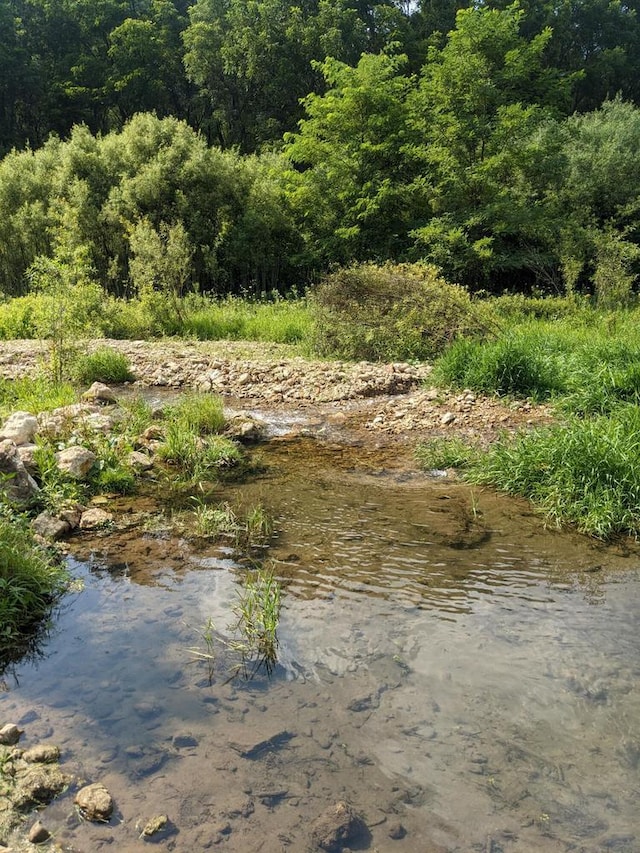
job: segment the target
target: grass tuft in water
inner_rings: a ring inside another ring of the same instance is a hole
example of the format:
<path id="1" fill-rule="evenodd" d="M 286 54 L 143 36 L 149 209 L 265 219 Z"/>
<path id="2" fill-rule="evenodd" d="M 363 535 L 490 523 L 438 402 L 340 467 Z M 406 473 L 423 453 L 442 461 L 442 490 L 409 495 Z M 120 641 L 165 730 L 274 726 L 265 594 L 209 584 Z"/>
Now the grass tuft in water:
<path id="1" fill-rule="evenodd" d="M 270 674 L 277 661 L 278 642 L 277 631 L 279 625 L 281 605 L 281 585 L 275 577 L 272 568 L 263 567 L 248 571 L 241 589 L 238 594 L 238 602 L 234 608 L 234 613 L 237 619 L 232 628 L 235 637 L 229 644 L 232 649 L 241 655 L 241 670 L 247 675 L 251 666 L 254 671 L 262 665 Z"/>
<path id="2" fill-rule="evenodd" d="M 440 470 L 450 468 L 466 468 L 475 461 L 479 453 L 479 449 L 456 436 L 449 437 L 437 437 L 418 445 L 416 449 L 416 457 L 423 470 Z"/>

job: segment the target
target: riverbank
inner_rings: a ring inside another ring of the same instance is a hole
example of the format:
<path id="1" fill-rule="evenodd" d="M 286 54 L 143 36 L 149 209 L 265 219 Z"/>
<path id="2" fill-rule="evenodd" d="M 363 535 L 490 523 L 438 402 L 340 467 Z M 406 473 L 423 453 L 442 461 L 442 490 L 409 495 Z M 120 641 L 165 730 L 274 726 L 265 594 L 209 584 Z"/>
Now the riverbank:
<path id="1" fill-rule="evenodd" d="M 335 427 L 342 426 L 357 431 L 363 439 L 378 443 L 415 442 L 431 436 L 454 435 L 487 445 L 505 431 L 552 421 L 550 406 L 532 404 L 526 400 L 503 401 L 496 397 L 432 387 L 429 382 L 431 366 L 423 364 L 326 361 L 301 357 L 289 346 L 271 343 L 223 341 L 208 342 L 167 339 L 160 341 L 90 340 L 89 341 L 82 347 L 88 351 L 107 346 L 126 355 L 135 378 L 134 387 L 210 391 L 221 395 L 227 404 L 236 407 L 299 411 L 326 419 Z M 40 341 L 3 341 L 0 350 L 0 376 L 11 379 L 38 373 L 47 354 L 46 344 Z"/>

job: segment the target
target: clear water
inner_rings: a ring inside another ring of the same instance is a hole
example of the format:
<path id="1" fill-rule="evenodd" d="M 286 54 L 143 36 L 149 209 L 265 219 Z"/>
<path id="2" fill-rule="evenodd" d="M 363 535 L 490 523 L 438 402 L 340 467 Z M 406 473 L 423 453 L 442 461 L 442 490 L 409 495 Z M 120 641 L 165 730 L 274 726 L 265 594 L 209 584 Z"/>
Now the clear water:
<path id="1" fill-rule="evenodd" d="M 278 530 L 270 551 L 285 588 L 280 632 L 280 662 L 273 678 L 227 679 L 229 660 L 220 645 L 211 680 L 208 662 L 194 662 L 190 647 L 205 648 L 198 632 L 210 617 L 224 634 L 237 598 L 238 567 L 224 551 L 196 551 L 183 541 L 139 535 L 78 541 L 72 566 L 85 588 L 68 598 L 40 659 L 19 665 L 0 695 L 0 722 L 21 722 L 25 745 L 46 740 L 62 746 L 64 767 L 86 781 L 103 781 L 116 799 L 117 817 L 107 826 L 79 822 L 69 792 L 41 815 L 63 850 L 145 850 L 139 830 L 150 817 L 166 812 L 173 830 L 155 844 L 162 850 L 306 851 L 313 822 L 329 805 L 344 799 L 362 816 L 370 831 L 351 847 L 382 851 L 622 851 L 640 851 L 640 690 L 640 559 L 633 550 L 601 548 L 582 538 L 547 530 L 525 504 L 395 469 L 354 448 L 329 448 L 303 440 L 275 443 L 265 452 L 266 472 L 256 482 L 224 491 L 225 498 L 247 505 L 260 501 L 275 514 Z"/>

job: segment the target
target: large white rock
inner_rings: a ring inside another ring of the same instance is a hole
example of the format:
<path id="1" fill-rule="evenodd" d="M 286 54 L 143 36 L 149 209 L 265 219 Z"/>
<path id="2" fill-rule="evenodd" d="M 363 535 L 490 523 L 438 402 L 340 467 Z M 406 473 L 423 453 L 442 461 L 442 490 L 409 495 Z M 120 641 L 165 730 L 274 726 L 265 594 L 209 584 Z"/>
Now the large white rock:
<path id="1" fill-rule="evenodd" d="M 9 417 L 0 430 L 0 440 L 7 439 L 12 441 L 17 445 L 31 444 L 38 429 L 38 422 L 36 417 L 32 413 L 21 411 L 16 411 Z"/>
<path id="2" fill-rule="evenodd" d="M 80 480 L 85 479 L 88 473 L 96 461 L 97 457 L 94 453 L 86 448 L 79 446 L 74 446 L 61 451 L 56 454 L 56 461 L 59 469 L 70 477 Z"/>

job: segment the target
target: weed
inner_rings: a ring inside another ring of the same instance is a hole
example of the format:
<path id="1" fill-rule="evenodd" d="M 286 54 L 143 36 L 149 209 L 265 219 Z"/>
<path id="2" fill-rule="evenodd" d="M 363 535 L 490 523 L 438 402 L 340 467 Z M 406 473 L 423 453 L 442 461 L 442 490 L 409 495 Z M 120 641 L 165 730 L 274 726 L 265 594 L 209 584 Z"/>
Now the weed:
<path id="1" fill-rule="evenodd" d="M 240 667 L 246 675 L 251 664 L 256 669 L 262 664 L 270 674 L 277 661 L 278 642 L 277 631 L 279 624 L 281 605 L 281 586 L 270 568 L 261 567 L 247 572 L 243 586 L 238 595 L 238 602 L 234 608 L 236 621 L 231 627 L 235 638 L 229 642 L 229 646 L 240 655 Z"/>
<path id="2" fill-rule="evenodd" d="M 180 425 L 181 429 L 186 430 L 198 435 L 208 435 L 222 432 L 225 426 L 225 421 L 221 399 L 214 395 L 194 392 L 185 394 L 178 403 L 166 409 L 166 418 Z"/>
<path id="3" fill-rule="evenodd" d="M 180 422 L 173 422 L 167 425 L 164 442 L 158 447 L 157 453 L 158 457 L 179 468 L 180 480 L 189 483 L 196 483 L 205 481 L 218 473 L 221 469 L 236 466 L 242 459 L 242 454 L 237 444 L 230 439 L 217 435 L 200 436 Z"/>
<path id="4" fill-rule="evenodd" d="M 71 384 L 66 382 L 57 382 L 45 376 L 39 376 L 34 378 L 24 377 L 14 380 L 0 379 L 0 412 L 5 415 L 17 410 L 29 411 L 36 414 L 73 403 L 77 399 L 76 394 Z"/>
<path id="5" fill-rule="evenodd" d="M 90 384 L 96 381 L 108 383 L 124 383 L 133 379 L 128 359 L 124 354 L 110 347 L 101 347 L 91 353 L 82 355 L 75 360 L 73 371 L 75 380 L 82 384 Z"/>
<path id="6" fill-rule="evenodd" d="M 236 536 L 236 547 L 243 547 L 249 550 L 264 546 L 274 532 L 273 520 L 261 504 L 258 504 L 249 508 L 244 515 L 244 521 L 239 527 Z"/>
<path id="7" fill-rule="evenodd" d="M 52 446 L 40 441 L 34 453 L 34 459 L 37 465 L 40 488 L 40 500 L 45 509 L 55 515 L 61 511 L 76 506 L 83 501 L 86 495 L 86 490 L 83 484 L 66 476 L 60 471 L 55 458 L 55 452 Z"/>
<path id="8" fill-rule="evenodd" d="M 216 506 L 209 506 L 199 499 L 194 499 L 196 504 L 193 514 L 193 525 L 196 536 L 216 538 L 223 536 L 235 537 L 238 527 L 238 522 L 235 514 L 230 505 L 226 503 Z"/>
<path id="9" fill-rule="evenodd" d="M 153 420 L 153 413 L 150 405 L 141 396 L 136 396 L 129 399 L 119 399 L 119 406 L 124 411 L 124 416 L 121 423 L 122 431 L 133 437 L 139 436 L 149 425 Z"/>

